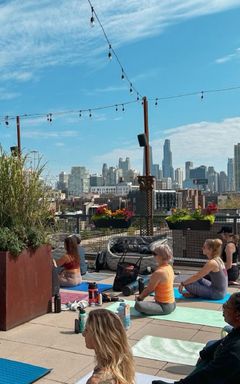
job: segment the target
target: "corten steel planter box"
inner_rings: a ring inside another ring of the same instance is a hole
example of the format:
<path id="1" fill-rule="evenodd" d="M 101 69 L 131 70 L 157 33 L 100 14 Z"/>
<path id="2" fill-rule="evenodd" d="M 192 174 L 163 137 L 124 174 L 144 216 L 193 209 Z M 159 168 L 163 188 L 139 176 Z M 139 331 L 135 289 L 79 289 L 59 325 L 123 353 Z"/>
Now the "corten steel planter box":
<path id="1" fill-rule="evenodd" d="M 30 320 L 51 311 L 52 289 L 52 266 L 51 247 L 48 245 L 44 245 L 34 251 L 30 250 L 24 250 L 19 256 L 14 257 L 8 252 L 0 252 L 0 330 L 5 331 Z"/>
<path id="2" fill-rule="evenodd" d="M 187 229 L 196 230 L 204 230 L 202 231 L 210 230 L 211 226 L 211 224 L 209 220 L 182 220 L 184 221 L 174 223 L 170 222 L 167 221 L 167 222 L 169 229 L 174 230 L 189 230 Z"/>

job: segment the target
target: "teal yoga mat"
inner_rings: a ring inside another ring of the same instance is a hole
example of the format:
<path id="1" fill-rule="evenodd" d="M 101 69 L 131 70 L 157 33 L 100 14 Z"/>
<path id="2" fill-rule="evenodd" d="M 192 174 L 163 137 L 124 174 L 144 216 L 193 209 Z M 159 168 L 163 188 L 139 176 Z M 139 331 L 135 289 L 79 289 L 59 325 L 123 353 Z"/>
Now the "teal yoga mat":
<path id="1" fill-rule="evenodd" d="M 204 344 L 187 341 L 172 339 L 150 336 L 145 336 L 135 344 L 132 349 L 134 356 L 149 359 L 164 361 L 172 363 L 180 364 L 184 364 L 188 365 L 195 366 L 197 361 L 199 357 L 199 351 L 203 349 Z"/>
<path id="2" fill-rule="evenodd" d="M 11 360 L 7 359 L 0 358 L 0 384 L 29 384 L 34 382 L 44 376 L 52 370 L 50 369 L 41 367 L 24 363 Z"/>
<path id="3" fill-rule="evenodd" d="M 147 317 L 158 320 L 181 322 L 185 323 L 196 324 L 215 327 L 223 328 L 226 324 L 223 318 L 222 312 L 218 311 L 204 309 L 183 307 L 177 306 L 174 312 L 168 315 L 152 315 Z M 136 316 L 140 317 L 144 315 L 135 310 L 134 307 L 135 301 L 124 301 L 130 305 L 131 309 L 131 316 Z M 107 307 L 107 309 L 116 312 L 119 305 L 117 302 Z"/>

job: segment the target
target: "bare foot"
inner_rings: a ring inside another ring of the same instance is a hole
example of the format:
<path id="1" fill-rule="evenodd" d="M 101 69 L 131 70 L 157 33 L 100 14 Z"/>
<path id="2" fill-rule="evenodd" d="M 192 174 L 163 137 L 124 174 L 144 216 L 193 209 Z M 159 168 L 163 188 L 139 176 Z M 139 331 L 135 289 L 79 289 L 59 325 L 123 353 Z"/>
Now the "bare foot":
<path id="1" fill-rule="evenodd" d="M 188 292 L 182 292 L 182 295 L 187 298 L 194 298 L 195 296 Z"/>

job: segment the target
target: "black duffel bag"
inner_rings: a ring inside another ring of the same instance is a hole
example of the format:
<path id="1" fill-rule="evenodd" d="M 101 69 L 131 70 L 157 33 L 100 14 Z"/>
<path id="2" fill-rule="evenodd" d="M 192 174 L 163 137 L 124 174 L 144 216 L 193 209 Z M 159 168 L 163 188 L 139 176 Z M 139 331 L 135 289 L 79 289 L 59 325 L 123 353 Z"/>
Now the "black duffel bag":
<path id="1" fill-rule="evenodd" d="M 120 259 L 117 265 L 116 275 L 114 279 L 113 288 L 114 291 L 122 291 L 123 287 L 133 282 L 137 279 L 140 269 L 142 258 L 141 256 L 139 259 L 135 262 L 137 263 L 130 263 L 125 261 L 125 256 L 123 255 Z"/>

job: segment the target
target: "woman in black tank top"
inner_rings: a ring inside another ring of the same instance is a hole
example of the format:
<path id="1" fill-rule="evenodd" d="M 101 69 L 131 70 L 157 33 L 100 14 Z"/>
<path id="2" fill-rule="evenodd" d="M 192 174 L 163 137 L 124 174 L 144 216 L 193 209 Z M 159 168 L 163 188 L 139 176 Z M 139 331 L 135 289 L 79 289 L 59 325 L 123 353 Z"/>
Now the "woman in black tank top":
<path id="1" fill-rule="evenodd" d="M 233 231 L 231 227 L 225 226 L 221 228 L 221 229 L 218 233 L 220 234 L 224 244 L 221 257 L 226 267 L 228 275 L 228 284 L 231 285 L 239 285 L 239 282 L 237 282 L 239 276 L 238 259 L 238 251 L 237 247 L 238 243 L 238 236 L 233 234 Z"/>

